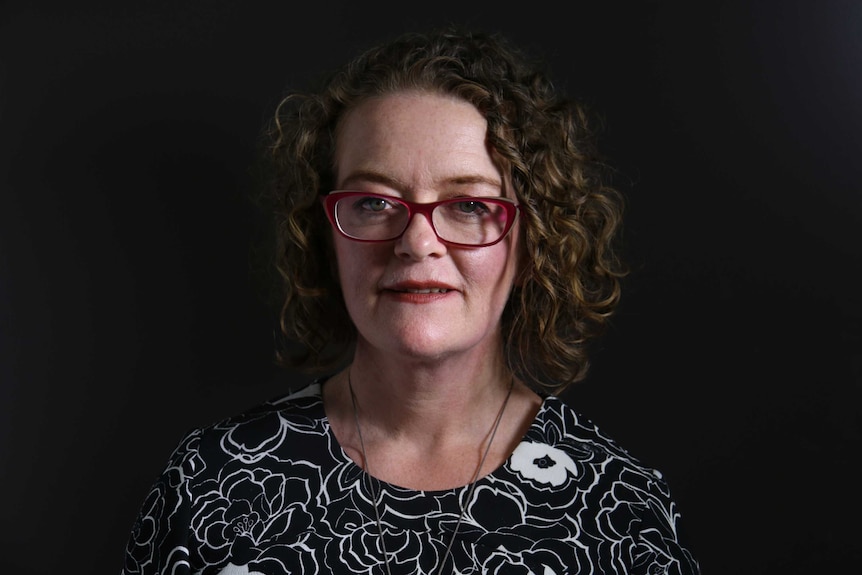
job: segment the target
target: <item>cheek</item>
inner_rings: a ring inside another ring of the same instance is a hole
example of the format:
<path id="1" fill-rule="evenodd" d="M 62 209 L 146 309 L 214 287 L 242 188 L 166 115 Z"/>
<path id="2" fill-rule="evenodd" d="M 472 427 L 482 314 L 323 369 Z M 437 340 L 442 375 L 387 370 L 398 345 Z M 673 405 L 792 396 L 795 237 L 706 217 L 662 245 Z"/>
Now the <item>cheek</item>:
<path id="1" fill-rule="evenodd" d="M 334 248 L 335 256 L 334 266 L 337 281 L 341 289 L 341 295 L 345 306 L 352 321 L 356 321 L 356 313 L 359 308 L 361 283 L 367 275 L 362 273 L 361 257 L 351 245 L 345 245 L 336 239 Z"/>
<path id="2" fill-rule="evenodd" d="M 515 253 L 511 252 L 509 246 L 499 244 L 488 249 L 493 250 L 486 253 L 479 251 L 469 254 L 469 261 L 465 261 L 462 269 L 466 279 L 476 286 L 481 287 L 483 292 L 489 293 L 508 292 L 513 282 L 517 268 L 517 258 Z"/>
<path id="3" fill-rule="evenodd" d="M 351 289 L 355 290 L 358 285 L 372 280 L 372 270 L 381 266 L 381 262 L 385 262 L 387 252 L 385 244 L 368 244 L 351 241 L 337 236 L 334 241 L 335 265 L 338 279 L 344 293 L 348 293 Z"/>
<path id="4" fill-rule="evenodd" d="M 355 277 L 359 256 L 353 248 L 354 247 L 342 239 L 336 239 L 334 243 L 335 260 L 335 264 L 338 280 L 342 287 L 342 291 L 346 294 L 350 286 L 356 283 Z"/>

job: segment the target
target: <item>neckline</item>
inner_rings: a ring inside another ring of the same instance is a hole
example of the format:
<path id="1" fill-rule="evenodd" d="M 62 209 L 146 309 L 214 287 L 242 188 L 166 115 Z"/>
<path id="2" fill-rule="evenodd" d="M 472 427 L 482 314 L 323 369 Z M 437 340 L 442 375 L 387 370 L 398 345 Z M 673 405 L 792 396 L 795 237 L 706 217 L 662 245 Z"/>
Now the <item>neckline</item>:
<path id="1" fill-rule="evenodd" d="M 413 494 L 429 496 L 443 496 L 449 494 L 457 494 L 470 487 L 471 482 L 451 488 L 431 490 L 414 489 L 388 482 L 374 475 L 367 474 L 347 453 L 336 436 L 331 430 L 331 426 L 323 405 L 323 386 L 330 376 L 317 379 L 311 383 L 317 386 L 314 394 L 319 402 L 322 420 L 329 430 L 330 435 L 338 448 L 338 454 L 342 463 L 346 465 L 351 474 L 363 474 L 378 484 L 382 489 L 403 494 Z M 540 394 L 541 403 L 531 422 L 520 439 L 519 444 L 527 440 L 536 427 L 541 426 L 539 422 L 548 408 L 548 401 L 556 396 L 546 394 Z M 498 477 L 510 461 L 513 453 L 509 453 L 501 464 L 488 473 L 477 477 L 473 483 L 479 484 Z"/>

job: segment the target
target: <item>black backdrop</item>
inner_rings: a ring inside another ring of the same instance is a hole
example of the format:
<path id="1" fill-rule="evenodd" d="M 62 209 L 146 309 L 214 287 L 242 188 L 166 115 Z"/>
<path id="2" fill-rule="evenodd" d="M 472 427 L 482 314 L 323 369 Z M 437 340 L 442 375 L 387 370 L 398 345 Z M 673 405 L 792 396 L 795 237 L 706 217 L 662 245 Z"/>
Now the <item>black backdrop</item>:
<path id="1" fill-rule="evenodd" d="M 249 204 L 258 132 L 284 88 L 301 86 L 370 42 L 404 29 L 455 22 L 501 31 L 549 60 L 562 86 L 596 107 L 606 119 L 605 149 L 624 176 L 618 182 L 629 197 L 628 250 L 634 268 L 621 309 L 587 380 L 565 395 L 640 458 L 664 471 L 680 506 L 687 536 L 706 573 L 829 573 L 860 561 L 860 389 L 862 385 L 862 232 L 862 161 L 862 4 L 851 0 L 760 2 L 671 1 L 550 3 L 444 2 L 427 3 L 160 1 L 143 3 L 6 1 L 0 13 L 0 565 L 13 574 L 114 573 L 139 504 L 182 433 L 274 395 L 303 377 L 271 368 L 271 319 L 249 275 L 249 248 L 259 221 Z"/>

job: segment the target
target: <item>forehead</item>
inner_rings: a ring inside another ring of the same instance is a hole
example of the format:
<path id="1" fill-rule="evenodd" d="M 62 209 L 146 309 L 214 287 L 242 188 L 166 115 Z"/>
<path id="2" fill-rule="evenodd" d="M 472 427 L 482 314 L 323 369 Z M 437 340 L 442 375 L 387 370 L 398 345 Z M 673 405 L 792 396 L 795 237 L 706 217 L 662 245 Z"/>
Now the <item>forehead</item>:
<path id="1" fill-rule="evenodd" d="M 411 91 L 394 93 L 365 100 L 347 113 L 340 123 L 336 137 L 335 161 L 337 181 L 342 182 L 356 173 L 381 173 L 410 186 L 430 185 L 434 179 L 476 175 L 500 177 L 500 172 L 487 141 L 487 122 L 480 112 L 470 103 L 454 97 L 435 93 Z"/>

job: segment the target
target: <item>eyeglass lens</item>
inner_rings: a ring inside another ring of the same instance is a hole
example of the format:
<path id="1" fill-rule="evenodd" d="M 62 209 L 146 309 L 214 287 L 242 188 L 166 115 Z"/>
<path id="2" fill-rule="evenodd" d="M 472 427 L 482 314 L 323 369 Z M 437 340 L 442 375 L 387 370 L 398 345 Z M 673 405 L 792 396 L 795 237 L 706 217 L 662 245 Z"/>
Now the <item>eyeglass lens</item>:
<path id="1" fill-rule="evenodd" d="M 431 212 L 433 226 L 439 238 L 444 241 L 470 245 L 482 245 L 498 241 L 507 230 L 508 213 L 505 205 L 492 199 L 473 200 L 461 198 L 437 204 Z M 398 238 L 407 228 L 410 218 L 410 211 L 407 205 L 391 199 L 377 196 L 344 197 L 335 203 L 335 214 L 338 225 L 345 234 L 356 239 L 383 241 Z"/>

